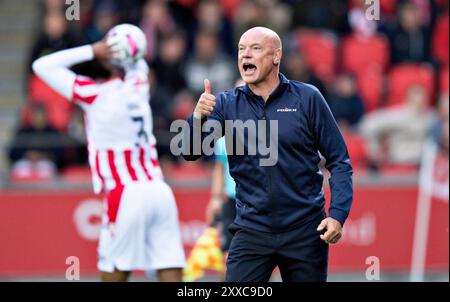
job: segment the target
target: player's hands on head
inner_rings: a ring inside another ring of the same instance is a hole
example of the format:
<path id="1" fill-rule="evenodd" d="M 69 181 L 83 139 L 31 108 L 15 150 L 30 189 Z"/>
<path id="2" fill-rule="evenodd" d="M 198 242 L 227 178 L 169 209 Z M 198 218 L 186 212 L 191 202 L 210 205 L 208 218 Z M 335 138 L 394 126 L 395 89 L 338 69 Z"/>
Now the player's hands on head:
<path id="1" fill-rule="evenodd" d="M 114 52 L 113 47 L 106 42 L 106 38 L 101 40 L 92 44 L 92 45 L 94 56 L 96 59 L 103 60 L 109 60 L 113 58 Z"/>
<path id="2" fill-rule="evenodd" d="M 328 217 L 324 219 L 323 219 L 317 229 L 317 231 L 321 231 L 326 230 L 325 233 L 320 235 L 320 238 L 327 243 L 331 243 L 333 244 L 337 243 L 342 236 L 342 227 L 341 223 L 337 220 L 333 218 L 329 217 Z"/>
<path id="3" fill-rule="evenodd" d="M 203 118 L 209 116 L 212 112 L 216 103 L 216 97 L 212 94 L 210 81 L 206 78 L 204 81 L 204 92 L 200 97 L 194 110 L 194 118 L 199 118 L 197 119 Z"/>

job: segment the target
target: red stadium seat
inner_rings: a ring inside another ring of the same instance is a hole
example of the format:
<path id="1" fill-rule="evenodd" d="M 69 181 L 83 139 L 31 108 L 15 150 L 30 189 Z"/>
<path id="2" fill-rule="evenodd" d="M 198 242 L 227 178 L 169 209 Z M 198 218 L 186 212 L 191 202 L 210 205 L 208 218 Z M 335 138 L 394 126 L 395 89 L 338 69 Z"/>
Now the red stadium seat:
<path id="1" fill-rule="evenodd" d="M 344 140 L 345 140 L 351 161 L 352 167 L 356 170 L 364 170 L 368 160 L 367 153 L 365 146 L 365 142 L 363 138 L 358 133 L 354 132 L 347 132 L 343 133 Z"/>
<path id="2" fill-rule="evenodd" d="M 404 103 L 406 94 L 409 87 L 413 85 L 419 85 L 423 86 L 427 94 L 428 103 L 431 104 L 434 96 L 434 70 L 428 65 L 422 64 L 411 64 L 407 63 L 398 65 L 392 68 L 389 74 L 389 92 L 388 105 L 390 106 L 402 104 Z"/>
<path id="3" fill-rule="evenodd" d="M 449 93 L 449 66 L 445 66 L 447 67 L 441 69 L 440 73 L 439 86 L 439 92 L 442 93 Z"/>
<path id="4" fill-rule="evenodd" d="M 330 83 L 333 79 L 336 71 L 337 53 L 337 39 L 334 34 L 328 32 L 316 30 L 303 30 L 299 32 L 298 41 L 301 52 L 305 55 L 309 67 L 315 75 L 325 82 Z"/>
<path id="5" fill-rule="evenodd" d="M 449 64 L 449 17 L 448 13 L 439 18 L 436 24 L 435 29 L 433 33 L 432 50 L 433 56 L 440 64 L 447 65 Z"/>
<path id="6" fill-rule="evenodd" d="M 382 13 L 386 13 L 394 15 L 396 13 L 396 9 L 398 0 L 383 0 L 381 1 L 380 2 L 380 8 Z"/>
<path id="7" fill-rule="evenodd" d="M 368 70 L 385 71 L 389 61 L 389 47 L 388 42 L 384 36 L 378 35 L 367 39 L 359 38 L 353 35 L 350 35 L 343 39 L 342 46 L 342 66 L 344 70 L 357 74 Z"/>
<path id="8" fill-rule="evenodd" d="M 70 121 L 73 110 L 72 104 L 59 94 L 51 88 L 35 75 L 32 75 L 29 80 L 29 100 L 33 102 L 38 102 L 44 104 L 47 110 L 49 120 L 51 125 L 58 129 L 58 130 L 65 131 Z M 25 111 L 23 116 L 23 122 L 27 123 L 27 114 Z"/>
<path id="9" fill-rule="evenodd" d="M 365 112 L 369 112 L 374 110 L 380 107 L 383 93 L 384 82 L 384 78 L 383 74 L 379 71 L 372 70 L 368 70 L 365 72 L 359 73 L 357 76 L 358 89 L 363 99 L 365 107 Z"/>
<path id="10" fill-rule="evenodd" d="M 220 3 L 225 15 L 229 18 L 232 19 L 237 9 L 240 4 L 241 0 L 219 0 Z"/>

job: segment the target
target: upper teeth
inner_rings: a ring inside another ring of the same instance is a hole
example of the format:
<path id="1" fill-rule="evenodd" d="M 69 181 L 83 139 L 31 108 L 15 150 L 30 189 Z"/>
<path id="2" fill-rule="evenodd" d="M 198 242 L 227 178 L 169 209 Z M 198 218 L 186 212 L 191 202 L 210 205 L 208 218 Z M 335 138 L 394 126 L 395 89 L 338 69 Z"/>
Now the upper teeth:
<path id="1" fill-rule="evenodd" d="M 245 71 L 246 70 L 250 68 L 254 68 L 255 66 L 254 65 L 249 63 L 245 63 L 243 67 L 244 67 Z"/>

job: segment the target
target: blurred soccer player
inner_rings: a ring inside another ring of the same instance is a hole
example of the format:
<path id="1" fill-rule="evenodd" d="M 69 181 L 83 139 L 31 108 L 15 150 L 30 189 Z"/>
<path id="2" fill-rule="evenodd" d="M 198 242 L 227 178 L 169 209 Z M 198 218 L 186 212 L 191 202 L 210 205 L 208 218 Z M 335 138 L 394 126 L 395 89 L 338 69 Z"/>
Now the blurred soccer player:
<path id="1" fill-rule="evenodd" d="M 127 281 L 132 270 L 152 271 L 156 270 L 160 281 L 181 281 L 181 269 L 186 264 L 180 236 L 176 204 L 170 187 L 164 182 L 162 173 L 157 160 L 156 141 L 152 131 L 152 120 L 149 99 L 148 65 L 141 59 L 122 68 L 110 63 L 115 56 L 114 45 L 108 44 L 106 38 L 93 44 L 61 51 L 42 57 L 33 63 L 33 71 L 50 86 L 70 101 L 80 106 L 84 110 L 88 142 L 89 161 L 91 168 L 94 191 L 98 194 L 105 193 L 106 209 L 101 230 L 98 249 L 98 267 L 103 281 Z M 111 78 L 98 81 L 76 74 L 69 69 L 73 65 L 98 58 L 112 74 Z M 134 53 L 135 41 L 130 37 L 130 53 Z"/>

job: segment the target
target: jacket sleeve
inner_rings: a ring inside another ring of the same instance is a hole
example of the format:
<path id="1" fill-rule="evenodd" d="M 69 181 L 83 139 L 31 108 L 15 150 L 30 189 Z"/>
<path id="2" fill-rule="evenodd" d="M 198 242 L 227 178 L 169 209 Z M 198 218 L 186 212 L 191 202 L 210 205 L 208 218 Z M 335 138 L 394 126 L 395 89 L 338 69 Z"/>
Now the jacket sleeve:
<path id="1" fill-rule="evenodd" d="M 226 95 L 222 92 L 216 99 L 216 104 L 212 113 L 207 118 L 199 119 L 195 118 L 191 114 L 187 119 L 188 128 L 184 129 L 182 147 L 182 155 L 185 160 L 190 161 L 194 161 L 205 155 L 213 155 L 215 142 L 224 135 L 224 126 L 225 122 L 223 108 L 223 103 Z"/>
<path id="2" fill-rule="evenodd" d="M 324 98 L 316 88 L 311 96 L 309 111 L 312 131 L 315 138 L 318 150 L 323 155 L 326 160 L 325 166 L 331 174 L 329 182 L 331 193 L 331 200 L 329 212 L 329 216 L 337 220 L 343 225 L 349 214 L 353 199 L 352 173 L 353 173 L 346 145 L 335 120 Z"/>

